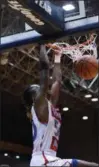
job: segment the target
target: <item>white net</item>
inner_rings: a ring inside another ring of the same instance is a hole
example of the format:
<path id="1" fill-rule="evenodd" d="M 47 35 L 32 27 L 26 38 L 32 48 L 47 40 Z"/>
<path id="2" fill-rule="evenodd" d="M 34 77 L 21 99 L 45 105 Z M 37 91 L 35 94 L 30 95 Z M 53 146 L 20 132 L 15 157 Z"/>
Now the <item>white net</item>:
<path id="1" fill-rule="evenodd" d="M 62 59 L 62 64 L 61 69 L 62 67 L 63 80 L 63 84 L 66 90 L 67 88 L 67 86 L 65 87 L 65 81 L 67 81 L 69 80 L 75 90 L 76 86 L 78 89 L 78 84 L 79 86 L 79 90 L 77 89 L 76 91 L 78 95 L 80 93 L 80 89 L 82 92 L 83 88 L 85 90 L 89 90 L 91 92 L 96 92 L 97 94 L 97 89 L 98 75 L 94 78 L 91 80 L 86 80 L 80 77 L 75 73 L 74 64 L 75 61 L 85 55 L 95 57 L 97 60 L 98 58 L 97 44 L 97 40 L 96 40 L 98 36 L 96 33 L 91 33 L 93 34 L 88 34 L 76 37 L 72 36 L 63 41 L 53 43 L 48 46 L 48 53 L 52 52 L 50 51 L 52 50 L 54 54 L 60 53 L 63 54 Z"/>
<path id="2" fill-rule="evenodd" d="M 59 42 L 53 43 L 51 48 L 49 49 L 49 53 L 51 49 L 54 51 L 55 51 L 55 47 L 53 46 L 57 46 L 56 47 L 57 52 L 59 48 L 59 52 L 60 52 L 70 57 L 73 61 L 73 62 L 77 60 L 78 58 L 83 56 L 85 55 L 89 55 L 94 57 L 97 58 L 97 47 L 96 42 L 97 34 L 91 34 L 90 37 L 87 35 L 85 37 L 86 41 L 82 43 L 80 43 L 82 36 L 78 37 L 79 38 L 74 37 L 75 44 L 73 45 L 70 44 L 66 42 Z"/>

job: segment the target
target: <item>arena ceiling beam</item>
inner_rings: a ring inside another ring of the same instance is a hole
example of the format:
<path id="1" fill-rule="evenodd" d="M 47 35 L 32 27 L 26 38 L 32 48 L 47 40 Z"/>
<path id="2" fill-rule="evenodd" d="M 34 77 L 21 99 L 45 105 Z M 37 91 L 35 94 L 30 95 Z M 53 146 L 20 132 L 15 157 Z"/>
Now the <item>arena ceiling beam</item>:
<path id="1" fill-rule="evenodd" d="M 99 29 L 99 21 L 98 16 L 93 16 L 95 17 L 86 18 L 78 20 L 65 23 L 65 31 L 56 33 L 53 34 L 55 35 L 42 35 L 34 31 L 26 32 L 27 33 L 17 34 L 12 36 L 6 37 L 1 38 L 1 40 L 0 51 L 1 51 L 15 47 L 17 47 L 30 44 L 38 42 L 41 43 L 45 43 L 47 42 L 59 40 L 61 38 L 65 38 L 67 36 L 75 34 L 73 33 L 78 33 L 79 31 L 79 33 L 87 31 L 95 30 Z"/>

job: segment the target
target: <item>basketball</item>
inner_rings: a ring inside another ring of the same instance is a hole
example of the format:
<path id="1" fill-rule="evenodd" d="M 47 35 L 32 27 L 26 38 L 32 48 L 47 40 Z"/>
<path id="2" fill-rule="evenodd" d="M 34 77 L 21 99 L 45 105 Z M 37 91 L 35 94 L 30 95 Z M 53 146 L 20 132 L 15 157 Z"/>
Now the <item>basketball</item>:
<path id="1" fill-rule="evenodd" d="M 85 55 L 79 58 L 78 59 L 74 64 L 74 68 L 77 75 L 82 78 L 86 80 L 89 80 L 94 78 L 98 73 L 99 67 L 98 60 L 96 58 L 89 55 Z"/>

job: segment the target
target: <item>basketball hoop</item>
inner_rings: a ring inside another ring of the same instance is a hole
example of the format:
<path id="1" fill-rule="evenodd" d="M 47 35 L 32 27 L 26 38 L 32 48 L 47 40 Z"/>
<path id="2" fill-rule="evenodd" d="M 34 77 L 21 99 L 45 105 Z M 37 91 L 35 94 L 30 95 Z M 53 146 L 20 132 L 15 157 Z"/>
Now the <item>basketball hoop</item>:
<path id="1" fill-rule="evenodd" d="M 88 80 L 93 79 L 96 75 L 98 70 L 97 55 L 98 57 L 97 51 L 97 47 L 96 42 L 97 34 L 92 33 L 91 35 L 87 35 L 78 37 L 79 38 L 75 37 L 73 38 L 75 43 L 72 45 L 66 42 L 57 42 L 52 44 L 48 44 L 47 47 L 49 48 L 48 50 L 48 54 L 51 50 L 56 54 L 62 54 L 63 56 L 62 58 L 64 59 L 62 65 L 63 63 L 64 69 L 63 71 L 65 71 L 67 77 L 71 78 L 73 74 L 73 73 L 77 73 L 75 74 L 82 79 Z M 83 41 L 85 42 L 80 42 Z"/>
<path id="2" fill-rule="evenodd" d="M 75 44 L 73 45 L 68 44 L 70 43 L 62 42 L 58 42 L 48 45 L 50 44 L 46 45 L 49 47 L 48 53 L 49 52 L 52 50 L 57 53 L 57 52 L 67 55 L 65 56 L 69 56 L 72 60 L 74 62 L 80 57 L 81 57 L 86 54 L 94 57 L 97 58 L 97 47 L 96 42 L 97 34 L 92 33 L 89 38 L 87 34 L 86 37 L 85 35 L 86 41 L 82 43 L 79 43 L 79 40 L 81 40 L 82 36 L 77 39 L 74 37 Z"/>

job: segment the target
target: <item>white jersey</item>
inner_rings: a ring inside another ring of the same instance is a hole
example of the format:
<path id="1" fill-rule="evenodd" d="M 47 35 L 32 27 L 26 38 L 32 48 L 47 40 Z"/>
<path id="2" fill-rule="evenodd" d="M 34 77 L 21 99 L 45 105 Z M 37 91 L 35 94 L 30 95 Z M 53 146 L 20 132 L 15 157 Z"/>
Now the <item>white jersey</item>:
<path id="1" fill-rule="evenodd" d="M 35 111 L 33 106 L 31 110 L 33 119 L 32 125 L 33 137 L 33 146 L 34 144 L 33 152 L 30 164 L 30 167 L 37 166 L 63 166 L 70 167 L 72 164 L 72 160 L 70 159 L 63 159 L 63 160 L 55 156 L 57 151 L 59 138 L 60 132 L 61 120 L 61 116 L 51 104 L 52 103 L 48 102 L 48 106 L 49 116 L 48 123 L 46 124 L 41 123 L 38 119 Z"/>
<path id="2" fill-rule="evenodd" d="M 40 152 L 47 152 L 51 155 L 56 156 L 57 148 L 58 148 L 58 144 L 60 132 L 61 120 L 61 116 L 52 105 L 49 101 L 48 103 L 48 107 L 49 115 L 48 123 L 46 124 L 41 123 L 38 119 L 36 115 L 36 113 L 34 109 L 34 108 L 33 106 L 31 110 L 33 119 L 32 123 L 33 139 L 33 155 L 34 155 Z"/>

